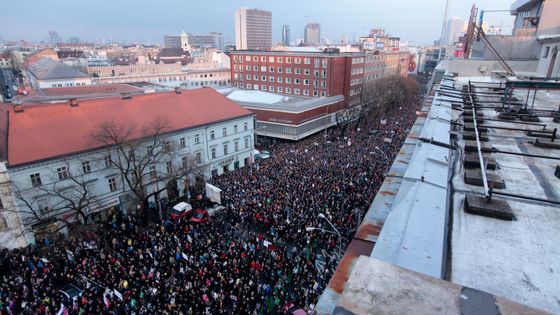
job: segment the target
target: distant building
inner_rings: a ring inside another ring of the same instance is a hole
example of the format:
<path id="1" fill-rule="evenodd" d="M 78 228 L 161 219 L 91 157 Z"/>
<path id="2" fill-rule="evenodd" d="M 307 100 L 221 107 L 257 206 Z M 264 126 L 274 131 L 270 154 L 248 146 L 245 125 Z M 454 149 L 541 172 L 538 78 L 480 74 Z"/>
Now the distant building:
<path id="1" fill-rule="evenodd" d="M 318 23 L 306 23 L 304 29 L 304 44 L 313 46 L 318 45 L 319 45 L 321 40 L 320 31 L 320 24 Z"/>
<path id="2" fill-rule="evenodd" d="M 12 60 L 12 59 L 9 53 L 5 52 L 1 52 L 0 55 L 0 69 L 4 69 L 11 68 L 13 67 Z"/>
<path id="3" fill-rule="evenodd" d="M 31 86 L 34 88 L 45 88 L 68 87 L 90 85 L 92 84 L 91 77 L 87 74 L 82 72 L 77 69 L 47 57 L 43 57 L 40 59 L 27 65 L 27 71 Z"/>
<path id="4" fill-rule="evenodd" d="M 236 50 L 269 50 L 272 46 L 272 12 L 242 7 L 235 14 Z"/>
<path id="5" fill-rule="evenodd" d="M 452 45 L 456 42 L 457 42 L 459 38 L 464 32 L 464 27 L 465 23 L 463 19 L 458 17 L 453 17 L 447 21 L 446 24 L 446 29 L 443 40 L 444 45 Z"/>
<path id="6" fill-rule="evenodd" d="M 62 41 L 59 36 L 57 32 L 55 31 L 50 31 L 48 32 L 50 45 L 54 47 L 55 46 Z"/>
<path id="7" fill-rule="evenodd" d="M 164 38 L 164 47 L 167 48 L 181 48 L 181 36 L 169 35 L 165 35 Z"/>
<path id="8" fill-rule="evenodd" d="M 384 29 L 378 28 L 380 29 L 371 29 L 368 36 L 363 36 L 359 38 L 359 42 L 363 50 L 368 50 L 377 51 L 381 50 L 386 51 L 398 51 L 400 47 L 400 38 L 386 34 Z"/>
<path id="9" fill-rule="evenodd" d="M 290 46 L 290 26 L 288 25 L 283 25 L 282 30 L 282 44 L 285 46 Z"/>

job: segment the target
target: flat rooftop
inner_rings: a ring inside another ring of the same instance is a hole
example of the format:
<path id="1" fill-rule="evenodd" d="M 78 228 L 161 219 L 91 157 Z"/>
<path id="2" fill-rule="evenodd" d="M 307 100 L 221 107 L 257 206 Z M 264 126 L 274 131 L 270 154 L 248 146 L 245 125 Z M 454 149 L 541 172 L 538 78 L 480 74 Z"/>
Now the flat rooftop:
<path id="1" fill-rule="evenodd" d="M 310 110 L 316 108 L 332 104 L 344 100 L 344 96 L 340 95 L 328 97 L 307 97 L 287 95 L 262 91 L 256 90 L 248 90 L 236 88 L 225 88 L 221 89 L 217 89 L 217 91 L 246 108 L 253 109 L 276 111 L 284 111 L 292 113 L 298 113 Z"/>

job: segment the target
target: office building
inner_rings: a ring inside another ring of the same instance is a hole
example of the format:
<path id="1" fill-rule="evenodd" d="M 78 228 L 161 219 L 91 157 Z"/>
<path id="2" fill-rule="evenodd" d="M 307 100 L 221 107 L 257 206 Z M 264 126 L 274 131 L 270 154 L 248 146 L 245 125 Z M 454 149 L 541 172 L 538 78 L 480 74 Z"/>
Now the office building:
<path id="1" fill-rule="evenodd" d="M 459 40 L 459 37 L 464 33 L 464 29 L 465 23 L 463 19 L 458 17 L 453 17 L 447 21 L 443 41 L 443 45 L 452 45 Z"/>
<path id="2" fill-rule="evenodd" d="M 290 46 L 290 26 L 288 25 L 283 25 L 282 30 L 282 44 L 285 46 Z"/>
<path id="3" fill-rule="evenodd" d="M 318 45 L 320 45 L 321 39 L 320 28 L 320 24 L 318 23 L 307 23 L 304 28 L 304 44 L 307 45 L 313 46 Z"/>
<path id="4" fill-rule="evenodd" d="M 272 46 L 272 12 L 255 9 L 249 9 L 242 6 L 235 14 L 236 50 L 269 50 Z"/>

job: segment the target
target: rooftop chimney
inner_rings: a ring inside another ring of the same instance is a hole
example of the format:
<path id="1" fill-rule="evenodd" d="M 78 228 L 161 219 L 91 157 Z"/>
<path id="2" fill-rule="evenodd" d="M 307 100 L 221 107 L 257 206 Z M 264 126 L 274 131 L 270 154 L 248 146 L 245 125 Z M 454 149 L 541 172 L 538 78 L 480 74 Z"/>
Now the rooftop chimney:
<path id="1" fill-rule="evenodd" d="M 121 99 L 126 100 L 126 99 L 130 99 L 133 97 L 128 93 L 121 93 Z"/>
<path id="2" fill-rule="evenodd" d="M 77 107 L 79 104 L 78 100 L 74 98 L 70 98 L 72 99 L 69 99 L 69 103 L 71 107 Z"/>
<path id="3" fill-rule="evenodd" d="M 15 113 L 19 113 L 24 111 L 23 107 L 22 107 L 21 103 L 15 103 L 13 106 L 13 110 Z"/>
<path id="4" fill-rule="evenodd" d="M 182 90 L 181 87 L 175 87 L 174 90 L 176 94 L 181 94 Z"/>

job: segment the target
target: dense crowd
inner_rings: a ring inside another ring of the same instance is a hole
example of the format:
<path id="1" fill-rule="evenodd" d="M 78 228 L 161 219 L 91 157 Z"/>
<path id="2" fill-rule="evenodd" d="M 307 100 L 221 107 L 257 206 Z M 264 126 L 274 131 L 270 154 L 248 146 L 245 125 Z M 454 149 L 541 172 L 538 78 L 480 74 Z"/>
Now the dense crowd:
<path id="1" fill-rule="evenodd" d="M 249 167 L 230 172 L 212 179 L 213 184 L 223 189 L 223 202 L 226 208 L 218 217 L 212 217 L 208 223 L 194 225 L 187 221 L 169 221 L 144 227 L 137 216 L 116 213 L 110 216 L 99 237 L 68 240 L 51 248 L 51 254 L 45 258 L 36 251 L 30 254 L 5 250 L 0 253 L 0 314 L 283 314 L 299 308 L 310 312 L 335 269 L 341 249 L 346 247 L 381 184 L 389 163 L 397 154 L 416 117 L 417 106 L 408 106 L 391 111 L 383 122 L 377 121 L 339 136 L 336 130 L 317 134 L 296 143 L 280 142 L 269 145 L 272 156 Z M 83 292 L 75 298 L 69 300 L 57 291 L 65 284 L 73 284 Z"/>

